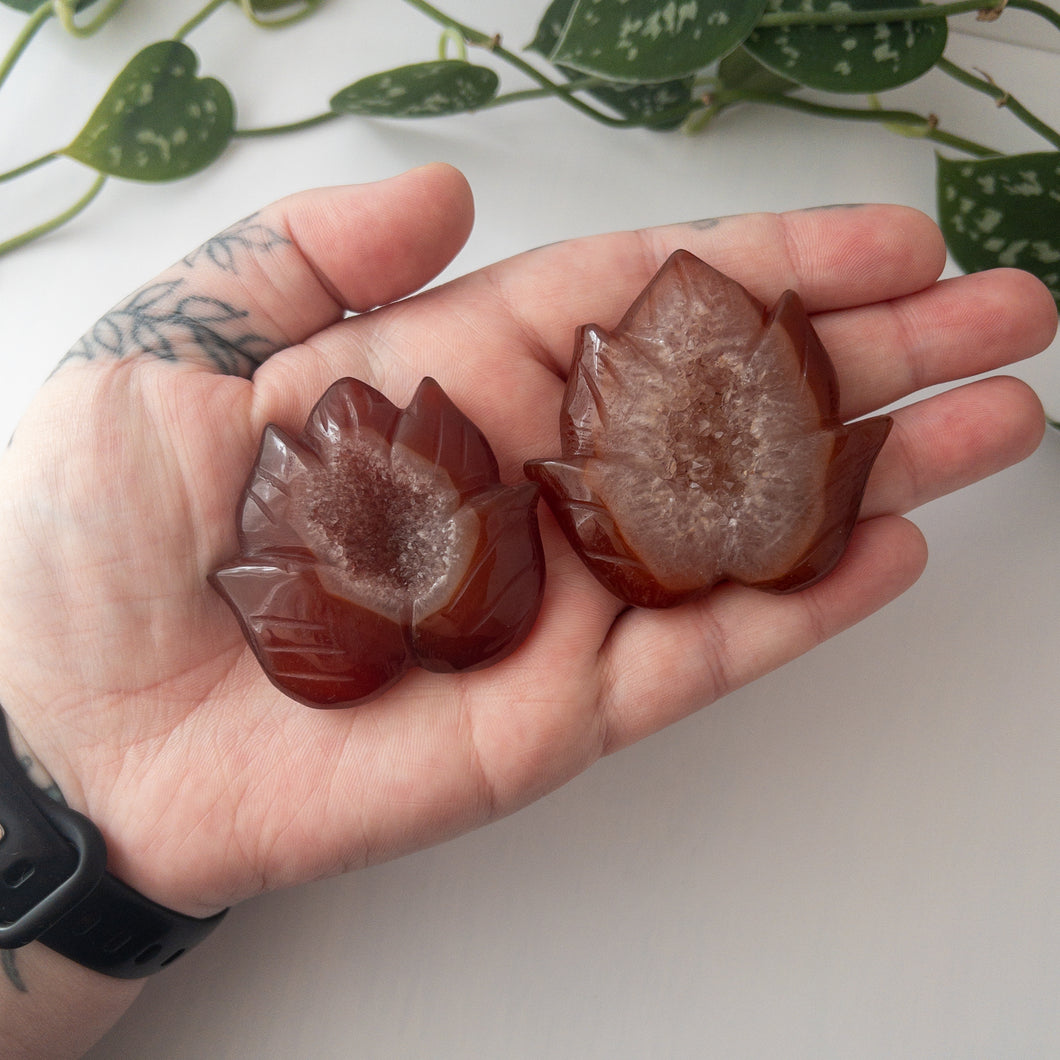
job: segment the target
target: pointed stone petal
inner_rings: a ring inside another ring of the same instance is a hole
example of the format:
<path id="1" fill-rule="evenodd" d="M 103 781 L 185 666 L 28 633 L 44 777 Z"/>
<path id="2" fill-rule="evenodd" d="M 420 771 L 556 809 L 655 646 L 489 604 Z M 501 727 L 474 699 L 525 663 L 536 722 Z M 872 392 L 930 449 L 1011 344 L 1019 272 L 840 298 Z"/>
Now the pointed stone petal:
<path id="1" fill-rule="evenodd" d="M 890 416 L 877 416 L 837 429 L 834 455 L 828 469 L 825 497 L 824 516 L 811 545 L 787 573 L 767 581 L 749 583 L 755 587 L 778 593 L 793 592 L 813 584 L 832 571 L 841 557 L 857 518 L 869 473 L 893 423 Z"/>
<path id="2" fill-rule="evenodd" d="M 425 669 L 446 672 L 480 668 L 498 661 L 522 643 L 536 619 L 543 591 L 545 564 L 537 523 L 538 488 L 530 482 L 511 487 L 502 487 L 479 493 L 469 507 L 480 521 L 479 546 L 452 600 L 436 612 L 414 619 L 412 637 L 417 662 Z"/>
<path id="3" fill-rule="evenodd" d="M 806 389 L 807 402 L 812 401 L 816 420 L 827 427 L 838 426 L 839 387 L 834 367 L 814 329 L 799 294 L 787 290 L 767 317 L 765 333 L 753 358 L 781 365 L 789 358 L 794 358 L 793 371 L 797 371 Z"/>
<path id="4" fill-rule="evenodd" d="M 245 490 L 239 521 L 241 547 L 245 556 L 307 551 L 309 547 L 300 533 L 297 519 L 292 509 L 292 491 L 305 479 L 310 467 L 317 464 L 316 457 L 275 426 L 269 425 L 264 431 L 256 463 Z"/>
<path id="5" fill-rule="evenodd" d="M 343 378 L 331 385 L 311 412 L 301 437 L 304 442 L 322 454 L 345 436 L 354 436 L 362 431 L 371 432 L 389 440 L 400 411 L 385 396 L 368 384 L 352 378 Z"/>
<path id="6" fill-rule="evenodd" d="M 399 416 L 393 435 L 393 442 L 409 448 L 448 474 L 455 488 L 465 497 L 498 481 L 499 471 L 495 458 L 483 434 L 450 399 L 436 381 L 428 377 L 422 381 L 409 405 Z"/>
<path id="7" fill-rule="evenodd" d="M 567 383 L 560 426 L 564 452 L 572 456 L 593 456 L 594 438 L 604 435 L 610 426 L 611 411 L 616 405 L 629 403 L 634 396 L 628 393 L 619 397 L 628 387 L 616 362 L 625 352 L 616 355 L 611 335 L 597 325 L 585 325 L 579 329 L 576 344 L 576 351 Z"/>
<path id="8" fill-rule="evenodd" d="M 594 576 L 614 594 L 636 606 L 653 607 L 669 606 L 688 595 L 684 588 L 663 585 L 641 557 L 637 555 L 620 529 L 607 503 L 591 482 L 590 478 L 608 477 L 610 466 L 598 460 L 573 458 L 569 460 L 533 460 L 524 465 L 526 476 L 540 485 L 542 493 L 565 535 Z"/>
<path id="9" fill-rule="evenodd" d="M 703 332 L 709 332 L 717 320 L 723 320 L 728 334 L 743 333 L 751 336 L 762 327 L 767 308 L 738 283 L 687 251 L 678 249 L 669 257 L 649 284 L 623 317 L 614 334 L 667 347 L 666 335 L 675 320 L 693 323 L 702 321 Z"/>
<path id="10" fill-rule="evenodd" d="M 390 619 L 325 592 L 312 566 L 293 563 L 282 564 L 238 563 L 222 568 L 211 575 L 212 583 L 230 605 L 242 627 L 246 639 L 269 679 L 286 694 L 313 707 L 342 707 L 374 697 L 398 680 L 412 664 L 401 628 Z"/>

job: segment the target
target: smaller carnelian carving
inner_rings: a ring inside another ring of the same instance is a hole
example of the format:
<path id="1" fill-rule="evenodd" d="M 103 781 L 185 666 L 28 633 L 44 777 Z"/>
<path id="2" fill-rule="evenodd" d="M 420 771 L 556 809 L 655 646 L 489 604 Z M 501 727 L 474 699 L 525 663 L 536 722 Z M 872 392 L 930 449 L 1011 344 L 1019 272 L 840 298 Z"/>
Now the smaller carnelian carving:
<path id="1" fill-rule="evenodd" d="M 536 518 L 537 487 L 526 482 L 510 487 L 500 483 L 497 463 L 485 438 L 433 379 L 424 379 L 406 410 L 399 409 L 371 386 L 350 378 L 334 383 L 317 404 L 297 440 L 268 425 L 239 512 L 240 558 L 216 571 L 210 579 L 235 612 L 248 641 L 268 677 L 287 694 L 311 706 L 338 707 L 366 700 L 388 688 L 413 666 L 444 672 L 471 670 L 500 661 L 526 637 L 538 612 L 544 586 L 544 565 Z"/>
<path id="2" fill-rule="evenodd" d="M 809 586 L 835 567 L 854 526 L 869 471 L 891 427 L 890 417 L 880 416 L 846 425 L 840 420 L 836 373 L 796 293 L 786 292 L 771 311 L 738 284 L 686 251 L 674 252 L 611 334 L 594 324 L 580 328 L 561 414 L 561 458 L 528 461 L 525 474 L 537 482 L 568 538 L 595 576 L 624 602 L 645 607 L 667 607 L 705 594 L 725 579 L 775 592 L 789 592 Z"/>

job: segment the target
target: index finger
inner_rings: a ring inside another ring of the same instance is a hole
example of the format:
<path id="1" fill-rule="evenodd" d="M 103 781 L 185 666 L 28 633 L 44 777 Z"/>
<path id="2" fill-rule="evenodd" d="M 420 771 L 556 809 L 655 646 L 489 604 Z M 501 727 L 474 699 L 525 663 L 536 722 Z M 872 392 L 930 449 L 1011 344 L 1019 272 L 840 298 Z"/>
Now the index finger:
<path id="1" fill-rule="evenodd" d="M 937 226 L 922 212 L 902 206 L 866 205 L 804 210 L 781 214 L 751 214 L 575 239 L 548 246 L 489 267 L 481 273 L 511 315 L 540 337 L 539 357 L 561 376 L 567 372 L 575 327 L 588 322 L 612 327 L 673 250 L 686 249 L 742 284 L 761 301 L 771 305 L 786 290 L 797 290 L 810 314 L 899 298 L 924 289 L 937 280 L 945 263 L 945 246 Z"/>

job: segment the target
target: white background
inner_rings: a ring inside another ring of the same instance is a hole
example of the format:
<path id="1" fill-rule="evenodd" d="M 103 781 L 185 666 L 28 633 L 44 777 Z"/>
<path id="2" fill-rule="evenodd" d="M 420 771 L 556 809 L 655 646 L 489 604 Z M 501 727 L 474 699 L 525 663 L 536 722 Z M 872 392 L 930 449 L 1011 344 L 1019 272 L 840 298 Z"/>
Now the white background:
<path id="1" fill-rule="evenodd" d="M 666 732 L 599 765 L 563 790 L 490 829 L 395 863 L 245 904 L 206 945 L 151 982 L 130 1015 L 90 1054 L 94 1058 L 455 1058 L 1046 1057 L 1060 1055 L 1060 798 L 1060 653 L 1057 649 L 1060 435 L 1053 433 L 1026 463 L 919 513 L 933 556 L 921 583 L 882 613 L 808 656 Z M 0 432 L 5 436 L 56 360 L 107 307 L 215 231 L 280 195 L 313 185 L 374 179 L 441 158 L 463 168 L 477 193 L 477 229 L 453 269 L 461 272 L 544 242 L 585 233 L 744 211 L 868 200 L 903 202 L 933 212 L 934 159 L 930 146 L 879 130 L 762 109 L 729 114 L 704 137 L 610 131 L 548 101 L 431 123 L 340 122 L 289 138 L 237 143 L 207 172 L 171 187 L 110 182 L 90 211 L 66 229 L 0 262 Z M 191 37 L 204 66 L 232 87 L 244 127 L 293 120 L 320 111 L 333 91 L 369 72 L 434 55 L 438 31 L 423 16 L 392 0 L 333 0 L 303 25 L 274 35 L 249 28 L 233 6 Z M 0 170 L 69 141 L 113 75 L 139 47 L 174 30 L 198 4 L 134 0 L 99 37 L 77 42 L 47 26 L 4 89 L 0 111 Z M 937 75 L 893 95 L 894 104 L 937 113 L 944 127 L 1013 151 L 1046 147 L 987 100 Z M 983 69 L 1057 125 L 1060 56 L 959 34 L 947 49 L 954 61 Z M 63 161 L 0 189 L 0 238 L 62 209 L 91 179 L 77 164 Z M 519 47 L 532 36 L 538 6 L 511 0 L 448 0 L 449 11 Z M 1060 415 L 1060 345 L 1018 370 Z M 1008 12 L 997 29 L 1055 48 L 1060 34 L 1018 12 Z M 0 10 L 0 43 L 13 38 L 22 16 Z"/>

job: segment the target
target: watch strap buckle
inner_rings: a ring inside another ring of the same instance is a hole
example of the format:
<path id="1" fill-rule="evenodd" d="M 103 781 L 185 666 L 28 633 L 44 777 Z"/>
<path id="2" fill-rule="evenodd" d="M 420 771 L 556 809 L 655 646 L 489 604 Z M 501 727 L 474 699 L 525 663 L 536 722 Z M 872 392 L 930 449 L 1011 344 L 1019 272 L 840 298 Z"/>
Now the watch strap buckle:
<path id="1" fill-rule="evenodd" d="M 106 847 L 100 831 L 86 817 L 41 793 L 28 792 L 22 769 L 5 737 L 0 743 L 0 822 L 4 829 L 0 842 L 0 948 L 17 948 L 37 939 L 42 932 L 91 893 L 106 872 Z M 61 837 L 63 844 L 57 844 L 55 836 Z"/>

